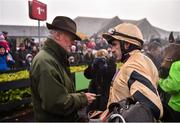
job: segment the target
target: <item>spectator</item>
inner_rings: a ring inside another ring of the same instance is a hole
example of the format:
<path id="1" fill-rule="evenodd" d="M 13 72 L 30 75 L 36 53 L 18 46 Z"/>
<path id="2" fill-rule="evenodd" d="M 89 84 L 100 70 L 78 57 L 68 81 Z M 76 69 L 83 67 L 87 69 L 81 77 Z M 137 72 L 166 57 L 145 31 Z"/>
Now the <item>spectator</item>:
<path id="1" fill-rule="evenodd" d="M 87 52 L 84 56 L 84 62 L 89 65 L 93 63 L 92 62 L 94 58 L 94 56 L 92 52 L 92 49 L 88 48 L 87 51 Z"/>
<path id="2" fill-rule="evenodd" d="M 6 51 L 6 52 L 10 52 L 10 50 L 9 43 L 6 41 L 4 36 L 2 32 L 0 32 L 0 45 L 4 47 L 5 47 Z"/>
<path id="3" fill-rule="evenodd" d="M 162 99 L 164 110 L 164 114 L 162 119 L 161 120 L 161 121 L 166 122 L 180 122 L 180 85 L 179 87 L 180 81 L 180 53 L 179 55 L 180 49 L 180 45 L 178 44 L 173 43 L 168 46 L 168 48 L 167 46 L 163 52 L 163 62 L 161 63 L 161 67 L 160 76 L 161 78 L 159 82 L 159 88 Z"/>
<path id="4" fill-rule="evenodd" d="M 82 63 L 85 64 L 85 58 L 84 57 L 87 52 L 87 48 L 86 43 L 83 43 L 82 46 L 82 54 L 81 55 L 82 59 Z"/>
<path id="5" fill-rule="evenodd" d="M 82 47 L 83 49 L 81 42 L 79 41 L 77 41 L 77 51 L 78 53 L 82 53 Z"/>
<path id="6" fill-rule="evenodd" d="M 27 67 L 30 68 L 31 62 L 32 64 L 33 56 L 32 54 L 28 54 L 27 53 L 26 58 Z"/>
<path id="7" fill-rule="evenodd" d="M 69 59 L 70 65 L 77 65 L 79 62 L 80 58 L 78 57 L 78 53 L 76 51 L 76 47 L 77 46 L 73 45 L 71 47 L 71 52 L 69 56 Z"/>
<path id="8" fill-rule="evenodd" d="M 6 31 L 2 31 L 3 35 L 4 35 L 5 39 L 8 43 L 9 44 L 10 52 L 12 54 L 13 58 L 15 54 L 14 54 L 16 51 L 16 40 L 11 38 L 8 36 L 8 32 Z"/>
<path id="9" fill-rule="evenodd" d="M 25 44 L 24 43 L 20 43 L 19 48 L 19 50 L 17 50 L 16 58 L 17 68 L 26 68 L 28 65 L 26 61 L 26 56 L 28 53 L 28 52 L 25 48 Z"/>
<path id="10" fill-rule="evenodd" d="M 35 45 L 33 46 L 32 47 L 32 51 L 30 52 L 34 58 L 36 55 L 39 51 L 38 47 Z"/>
<path id="11" fill-rule="evenodd" d="M 69 63 L 71 66 L 76 65 L 76 64 L 74 56 L 70 56 L 68 59 Z"/>
<path id="12" fill-rule="evenodd" d="M 32 47 L 30 40 L 28 43 L 27 41 L 26 49 L 28 53 L 31 53 L 33 48 Z"/>
<path id="13" fill-rule="evenodd" d="M 83 55 L 85 55 L 87 51 L 87 47 L 85 43 L 83 44 L 82 45 L 82 51 Z"/>
<path id="14" fill-rule="evenodd" d="M 15 62 L 9 52 L 8 54 L 6 51 L 6 48 L 4 46 L 0 45 L 0 71 L 5 71 L 10 70 L 10 69 L 9 65 L 13 65 Z"/>
<path id="15" fill-rule="evenodd" d="M 170 69 L 169 74 L 167 78 L 162 78 L 159 82 L 160 87 L 165 93 L 170 94 L 170 100 L 167 101 L 169 102 L 165 102 L 164 105 L 164 115 L 162 121 L 167 122 L 180 122 L 180 103 L 179 98 L 180 100 L 180 94 L 179 92 L 180 88 L 179 83 L 180 85 L 180 61 L 177 61 L 173 63 Z M 165 101 L 164 99 L 163 103 Z M 169 105 L 166 105 L 167 104 Z"/>
<path id="16" fill-rule="evenodd" d="M 108 43 L 106 41 L 103 37 L 99 37 L 99 38 L 96 44 L 96 50 L 103 49 L 107 49 L 108 45 Z"/>
<path id="17" fill-rule="evenodd" d="M 93 37 L 87 44 L 87 48 L 94 49 L 95 49 L 96 44 L 95 43 L 95 39 Z"/>
<path id="18" fill-rule="evenodd" d="M 103 111 L 106 109 L 109 96 L 109 91 L 111 83 L 111 81 L 116 71 L 116 66 L 115 62 L 108 54 L 107 50 L 103 49 L 96 51 L 96 57 L 93 61 L 93 64 L 89 65 L 87 69 L 84 72 L 85 77 L 89 79 L 91 79 L 89 86 L 88 92 L 95 93 L 95 94 L 100 95 L 100 96 L 96 98 L 96 99 L 92 104 L 88 105 L 87 110 L 87 112 L 96 110 Z"/>

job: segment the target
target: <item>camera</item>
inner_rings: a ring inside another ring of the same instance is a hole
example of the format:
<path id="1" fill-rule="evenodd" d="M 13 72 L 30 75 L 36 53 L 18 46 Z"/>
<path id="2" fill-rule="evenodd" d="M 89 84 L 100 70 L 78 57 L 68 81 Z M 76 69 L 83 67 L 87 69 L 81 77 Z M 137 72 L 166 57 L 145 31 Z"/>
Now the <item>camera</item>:
<path id="1" fill-rule="evenodd" d="M 106 59 L 102 57 L 98 57 L 93 60 L 93 64 L 92 65 L 93 69 L 106 69 L 108 65 L 107 64 L 107 59 Z"/>

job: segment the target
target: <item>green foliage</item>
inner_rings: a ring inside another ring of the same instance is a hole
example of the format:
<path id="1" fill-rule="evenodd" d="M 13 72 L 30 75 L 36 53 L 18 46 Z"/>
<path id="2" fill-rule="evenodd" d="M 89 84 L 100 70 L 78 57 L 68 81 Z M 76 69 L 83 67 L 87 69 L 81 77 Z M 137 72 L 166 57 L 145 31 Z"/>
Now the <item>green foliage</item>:
<path id="1" fill-rule="evenodd" d="M 25 70 L 21 71 L 20 71 L 12 73 L 8 73 L 0 74 L 0 82 L 10 82 L 16 80 L 24 79 L 28 79 L 29 77 L 29 71 Z"/>
<path id="2" fill-rule="evenodd" d="M 84 71 L 87 67 L 87 65 L 83 65 L 81 66 L 74 66 L 70 67 L 70 70 L 72 73 L 77 72 Z"/>
<path id="3" fill-rule="evenodd" d="M 0 91 L 0 104 L 4 104 L 5 103 L 19 101 L 26 97 L 30 97 L 31 96 L 31 92 L 30 88 L 22 88 L 20 89 L 13 89 L 12 91 L 12 89 L 5 91 Z"/>
<path id="4" fill-rule="evenodd" d="M 29 77 L 29 71 L 25 70 L 21 71 L 20 71 L 12 73 L 6 73 L 0 74 L 0 82 L 9 82 L 22 79 L 28 79 Z M 70 67 L 71 72 L 79 72 L 85 70 L 87 67 L 87 65 L 84 65 L 80 66 L 74 66 Z"/>
<path id="5" fill-rule="evenodd" d="M 4 91 L 0 91 L 0 104 L 6 103 L 13 102 L 21 100 L 25 97 L 30 97 L 31 95 L 31 93 L 30 88 L 21 88 L 19 89 L 11 89 Z M 21 71 L 9 73 L 6 73 L 0 74 L 0 83 L 6 82 L 10 82 L 23 79 L 28 79 L 29 77 L 29 71 L 25 70 L 23 70 Z"/>

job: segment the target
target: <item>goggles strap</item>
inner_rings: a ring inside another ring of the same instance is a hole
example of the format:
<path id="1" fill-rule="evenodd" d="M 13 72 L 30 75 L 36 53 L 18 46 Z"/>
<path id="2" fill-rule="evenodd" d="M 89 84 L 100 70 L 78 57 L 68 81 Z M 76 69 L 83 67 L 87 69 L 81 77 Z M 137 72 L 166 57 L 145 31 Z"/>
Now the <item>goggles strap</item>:
<path id="1" fill-rule="evenodd" d="M 123 63 L 129 58 L 129 54 L 128 49 L 126 51 L 125 46 L 125 42 L 124 41 L 120 41 L 120 46 L 122 55 L 121 62 L 123 62 Z"/>

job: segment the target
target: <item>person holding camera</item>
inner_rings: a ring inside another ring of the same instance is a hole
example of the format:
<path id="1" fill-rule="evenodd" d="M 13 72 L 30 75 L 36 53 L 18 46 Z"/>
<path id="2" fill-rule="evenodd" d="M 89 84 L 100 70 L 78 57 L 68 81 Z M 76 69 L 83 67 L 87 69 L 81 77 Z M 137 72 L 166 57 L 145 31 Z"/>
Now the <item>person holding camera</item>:
<path id="1" fill-rule="evenodd" d="M 95 55 L 95 59 L 94 59 L 92 64 L 88 66 L 88 67 L 84 72 L 85 77 L 89 79 L 91 79 L 89 86 L 88 92 L 89 91 L 90 93 L 94 93 L 98 96 L 96 96 L 96 100 L 92 103 L 88 105 L 87 109 L 87 113 L 91 111 L 96 111 L 94 110 L 103 111 L 106 109 L 109 96 L 109 92 L 111 83 L 111 81 L 116 71 L 116 67 L 115 60 L 110 57 L 109 56 L 108 51 L 104 49 L 101 49 L 97 51 Z"/>

